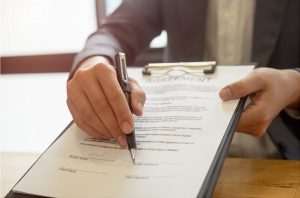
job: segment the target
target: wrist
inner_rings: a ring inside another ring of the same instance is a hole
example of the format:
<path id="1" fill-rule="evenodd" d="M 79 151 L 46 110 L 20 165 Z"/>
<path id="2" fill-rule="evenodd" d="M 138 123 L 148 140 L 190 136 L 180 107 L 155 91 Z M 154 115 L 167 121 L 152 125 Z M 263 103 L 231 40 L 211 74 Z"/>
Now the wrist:
<path id="1" fill-rule="evenodd" d="M 103 56 L 92 56 L 84 60 L 76 66 L 73 70 L 72 69 L 68 78 L 68 81 L 72 79 L 75 73 L 79 70 L 87 69 L 101 63 L 111 65 L 109 59 Z"/>
<path id="2" fill-rule="evenodd" d="M 86 59 L 82 62 L 81 62 L 77 68 L 77 70 L 90 68 L 91 67 L 95 65 L 100 63 L 109 64 L 109 65 L 111 64 L 108 58 L 107 58 L 103 56 L 93 56 L 91 57 L 90 57 Z"/>
<path id="3" fill-rule="evenodd" d="M 293 69 L 289 69 L 284 71 L 288 72 L 287 73 L 287 77 L 290 82 L 290 87 L 294 89 L 292 89 L 293 93 L 291 99 L 286 107 L 296 109 L 300 107 L 300 73 L 299 71 Z"/>

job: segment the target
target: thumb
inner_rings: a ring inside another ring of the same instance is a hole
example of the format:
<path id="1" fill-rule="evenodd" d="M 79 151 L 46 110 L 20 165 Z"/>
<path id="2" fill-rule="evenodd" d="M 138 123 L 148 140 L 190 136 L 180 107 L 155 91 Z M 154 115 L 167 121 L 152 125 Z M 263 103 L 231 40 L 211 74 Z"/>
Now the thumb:
<path id="1" fill-rule="evenodd" d="M 243 97 L 258 91 L 262 89 L 264 85 L 263 80 L 264 79 L 259 78 L 256 72 L 253 71 L 247 76 L 243 79 L 226 86 L 220 90 L 219 95 L 221 99 L 225 101 L 239 98 Z"/>
<path id="2" fill-rule="evenodd" d="M 146 98 L 145 92 L 142 89 L 134 79 L 130 78 L 131 94 L 131 102 L 132 110 L 135 115 L 140 116 L 143 114 L 143 109 Z"/>

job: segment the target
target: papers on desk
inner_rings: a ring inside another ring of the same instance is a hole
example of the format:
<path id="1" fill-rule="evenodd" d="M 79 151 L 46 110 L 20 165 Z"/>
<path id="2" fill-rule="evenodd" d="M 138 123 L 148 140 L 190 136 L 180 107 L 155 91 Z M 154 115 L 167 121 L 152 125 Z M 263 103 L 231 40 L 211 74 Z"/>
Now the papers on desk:
<path id="1" fill-rule="evenodd" d="M 147 96 L 143 117 L 135 117 L 136 135 L 137 142 L 136 165 L 132 163 L 128 150 L 121 148 L 113 142 L 97 140 L 88 136 L 72 123 L 44 153 L 39 159 L 16 185 L 12 190 L 15 192 L 53 197 L 83 197 L 136 198 L 145 197 L 149 198 L 166 197 L 178 198 L 204 196 L 211 177 L 215 174 L 221 152 L 226 154 L 225 139 L 228 147 L 231 138 L 226 137 L 233 134 L 235 120 L 242 109 L 236 112 L 239 100 L 224 102 L 218 96 L 219 90 L 225 85 L 240 79 L 249 73 L 255 67 L 251 66 L 219 66 L 214 74 L 206 76 L 198 76 L 188 75 L 173 77 L 163 76 L 142 78 L 140 69 L 129 69 L 129 75 L 137 79 L 146 92 Z"/>

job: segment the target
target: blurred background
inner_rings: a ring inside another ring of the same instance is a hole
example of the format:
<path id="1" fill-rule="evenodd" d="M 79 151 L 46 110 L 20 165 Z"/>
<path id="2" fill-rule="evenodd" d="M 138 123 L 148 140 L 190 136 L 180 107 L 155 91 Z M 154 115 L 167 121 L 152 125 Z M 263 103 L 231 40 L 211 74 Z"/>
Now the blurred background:
<path id="1" fill-rule="evenodd" d="M 47 72 L 68 71 L 72 63 L 74 55 L 81 50 L 88 36 L 97 29 L 97 26 L 105 16 L 111 14 L 120 4 L 122 0 L 25 0 L 1 0 L 1 40 L 2 68 L 1 73 L 32 72 Z M 160 52 L 160 49 L 166 45 L 166 34 L 164 31 L 158 38 L 154 39 L 149 47 L 153 49 L 147 53 Z M 138 64 L 142 64 L 143 60 L 138 59 Z"/>

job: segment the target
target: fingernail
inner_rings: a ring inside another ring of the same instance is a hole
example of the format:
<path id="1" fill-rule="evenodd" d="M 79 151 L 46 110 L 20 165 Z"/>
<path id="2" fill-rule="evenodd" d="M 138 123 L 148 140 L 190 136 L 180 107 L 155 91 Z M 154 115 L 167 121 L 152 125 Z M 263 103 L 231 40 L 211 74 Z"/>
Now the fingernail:
<path id="1" fill-rule="evenodd" d="M 128 122 L 123 122 L 122 127 L 122 131 L 127 134 L 131 133 L 132 132 L 132 128 Z"/>
<path id="2" fill-rule="evenodd" d="M 225 88 L 221 90 L 220 95 L 223 100 L 228 100 L 232 98 L 232 94 L 230 89 L 229 88 Z"/>
<path id="3" fill-rule="evenodd" d="M 122 135 L 118 137 L 117 140 L 119 144 L 123 147 L 127 147 L 127 142 L 124 136 L 122 136 Z"/>

